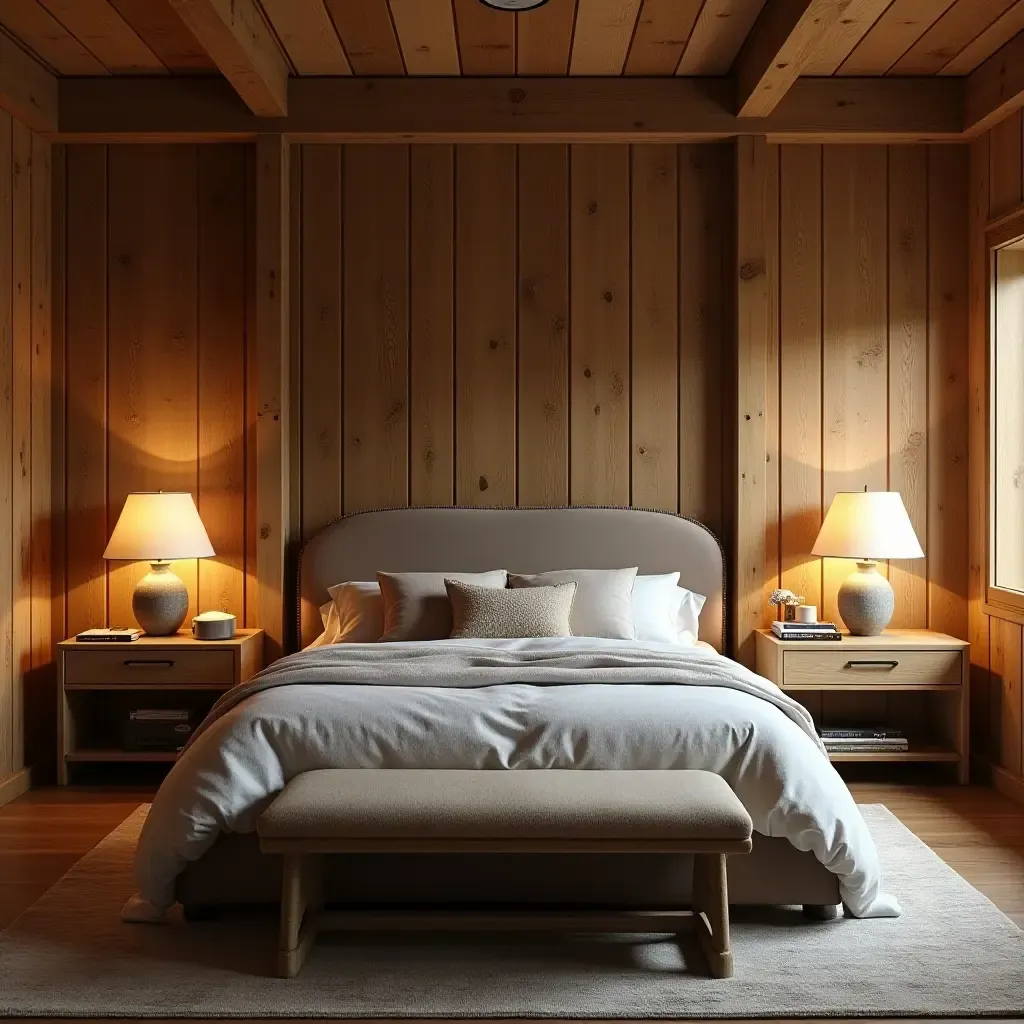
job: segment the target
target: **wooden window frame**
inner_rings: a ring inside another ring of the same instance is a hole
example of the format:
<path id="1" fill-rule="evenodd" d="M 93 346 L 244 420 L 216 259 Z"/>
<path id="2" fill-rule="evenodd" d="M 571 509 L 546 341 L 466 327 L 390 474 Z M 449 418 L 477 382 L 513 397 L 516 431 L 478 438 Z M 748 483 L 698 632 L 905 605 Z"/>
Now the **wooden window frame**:
<path id="1" fill-rule="evenodd" d="M 994 408 L 992 370 L 995 340 L 994 320 L 996 281 L 995 267 L 997 251 L 1014 241 L 1024 239 L 1024 209 L 1020 209 L 990 225 L 986 231 L 987 276 L 986 291 L 988 306 L 986 313 L 985 412 L 985 456 L 986 476 L 985 499 L 985 541 L 984 560 L 986 609 L 997 614 L 1009 613 L 1018 621 L 1024 620 L 1024 593 L 997 586 L 994 582 L 994 569 L 992 555 L 995 510 L 993 496 L 994 487 L 993 456 Z"/>

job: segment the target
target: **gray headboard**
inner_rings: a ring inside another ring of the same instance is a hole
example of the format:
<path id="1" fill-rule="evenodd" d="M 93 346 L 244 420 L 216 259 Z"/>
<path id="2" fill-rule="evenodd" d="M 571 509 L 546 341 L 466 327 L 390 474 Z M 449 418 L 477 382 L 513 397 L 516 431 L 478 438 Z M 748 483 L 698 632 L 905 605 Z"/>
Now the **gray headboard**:
<path id="1" fill-rule="evenodd" d="M 708 598 L 700 619 L 700 639 L 724 651 L 725 563 L 720 545 L 713 533 L 697 522 L 667 513 L 633 509 L 575 507 L 528 509 L 446 508 L 406 508 L 356 513 L 344 517 L 321 530 L 304 546 L 299 565 L 298 636 L 303 647 L 323 631 L 318 607 L 328 599 L 327 588 L 343 581 L 375 581 L 377 571 L 482 571 L 500 567 L 524 574 L 564 568 L 616 568 L 637 565 L 641 575 L 679 571 L 681 585 Z"/>

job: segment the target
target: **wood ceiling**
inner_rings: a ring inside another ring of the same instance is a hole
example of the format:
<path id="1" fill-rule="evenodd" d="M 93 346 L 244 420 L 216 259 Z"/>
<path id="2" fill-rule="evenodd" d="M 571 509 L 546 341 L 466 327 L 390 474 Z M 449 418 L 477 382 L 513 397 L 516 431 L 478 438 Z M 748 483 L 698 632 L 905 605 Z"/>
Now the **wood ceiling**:
<path id="1" fill-rule="evenodd" d="M 535 11 L 513 15 L 484 8 L 477 0 L 260 0 L 260 8 L 287 59 L 291 73 L 299 75 L 360 75 L 714 76 L 728 74 L 765 5 L 765 0 L 552 0 Z M 840 0 L 848 5 L 835 29 L 815 41 L 814 59 L 802 65 L 802 75 L 871 76 L 968 75 L 1024 28 L 1024 0 Z M 217 65 L 182 19 L 173 0 L 0 0 L 0 25 L 51 70 L 62 76 L 217 74 Z"/>
<path id="2" fill-rule="evenodd" d="M 512 14 L 487 8 L 477 0 L 0 0 L 0 106 L 50 138 L 88 140 L 253 138 L 265 132 L 300 141 L 633 141 L 696 141 L 759 134 L 775 139 L 958 140 L 981 132 L 1024 104 L 1024 0 L 551 0 L 532 12 Z"/>

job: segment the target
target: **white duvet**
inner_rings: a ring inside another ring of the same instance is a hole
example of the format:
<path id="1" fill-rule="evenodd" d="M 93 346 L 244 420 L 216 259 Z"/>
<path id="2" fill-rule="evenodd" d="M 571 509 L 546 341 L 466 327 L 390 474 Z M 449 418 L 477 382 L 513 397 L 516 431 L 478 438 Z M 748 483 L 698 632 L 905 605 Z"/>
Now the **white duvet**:
<path id="1" fill-rule="evenodd" d="M 222 832 L 253 832 L 260 813 L 291 778 L 308 770 L 335 767 L 505 769 L 703 769 L 724 776 L 746 807 L 758 833 L 784 837 L 838 876 L 843 903 L 857 916 L 897 916 L 900 905 L 883 891 L 877 850 L 850 792 L 825 755 L 808 712 L 772 684 L 708 648 L 585 638 L 387 644 L 387 660 L 372 664 L 373 680 L 361 683 L 381 645 L 339 645 L 295 655 L 276 664 L 278 682 L 256 691 L 208 722 L 160 786 L 140 838 L 134 866 L 140 893 L 126 908 L 126 919 L 153 919 L 173 904 L 175 879 L 188 862 L 200 858 Z M 459 682 L 429 676 L 440 656 L 461 661 Z M 544 682 L 513 682 L 521 659 L 523 676 Z M 640 674 L 645 682 L 623 682 Z"/>

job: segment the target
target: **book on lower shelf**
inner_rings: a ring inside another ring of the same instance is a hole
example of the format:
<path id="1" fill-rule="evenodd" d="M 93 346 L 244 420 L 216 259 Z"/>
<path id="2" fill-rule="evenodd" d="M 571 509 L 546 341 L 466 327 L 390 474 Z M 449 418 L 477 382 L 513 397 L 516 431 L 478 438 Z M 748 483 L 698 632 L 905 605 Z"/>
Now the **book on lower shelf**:
<path id="1" fill-rule="evenodd" d="M 821 739 L 828 753 L 868 753 L 905 752 L 909 750 L 909 742 L 900 730 L 877 726 L 865 726 L 867 727 L 821 728 Z"/>

